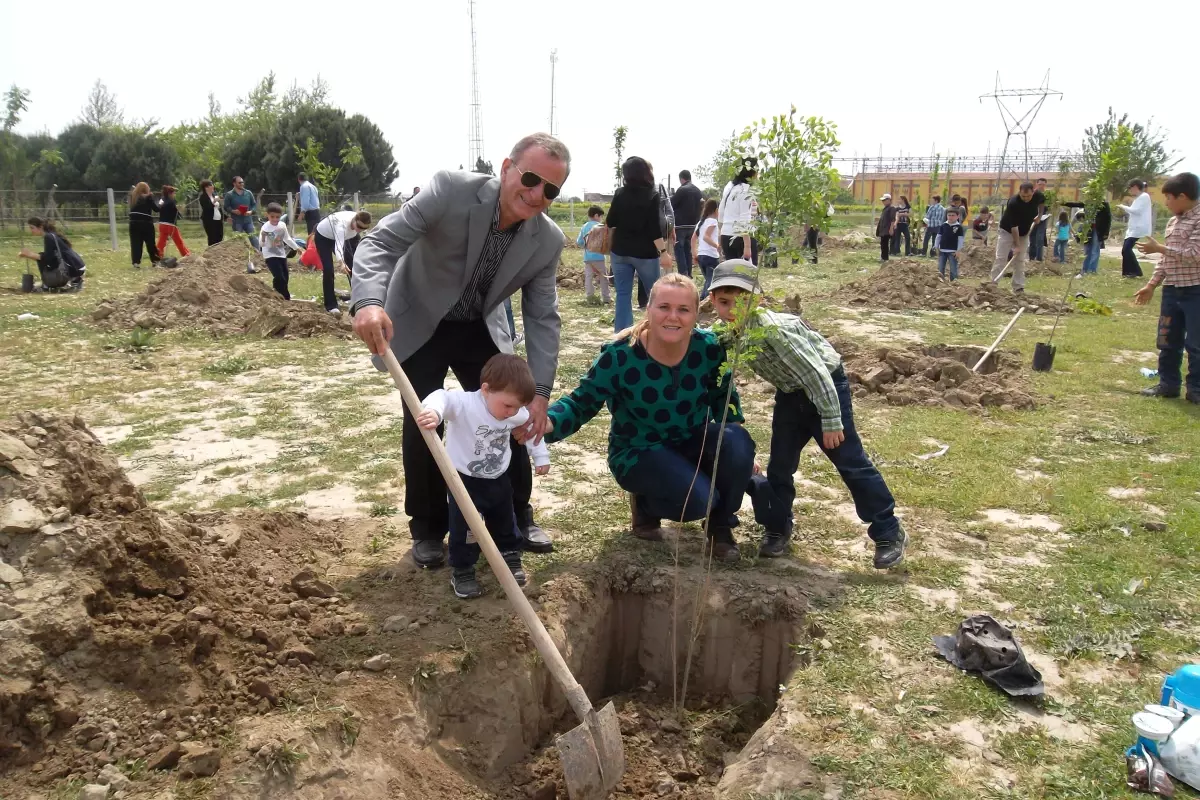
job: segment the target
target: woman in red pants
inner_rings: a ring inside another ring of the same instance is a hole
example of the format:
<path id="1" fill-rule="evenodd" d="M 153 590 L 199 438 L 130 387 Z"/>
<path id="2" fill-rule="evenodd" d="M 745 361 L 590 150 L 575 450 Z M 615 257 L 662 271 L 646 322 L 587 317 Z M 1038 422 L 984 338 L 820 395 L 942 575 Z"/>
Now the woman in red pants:
<path id="1" fill-rule="evenodd" d="M 179 214 L 175 198 L 176 187 L 168 185 L 163 185 L 161 194 L 161 198 L 158 204 L 159 210 L 159 228 L 157 244 L 157 248 L 160 254 L 165 252 L 164 248 L 169 236 L 175 244 L 181 257 L 186 257 L 190 252 L 184 243 L 177 224 Z"/>

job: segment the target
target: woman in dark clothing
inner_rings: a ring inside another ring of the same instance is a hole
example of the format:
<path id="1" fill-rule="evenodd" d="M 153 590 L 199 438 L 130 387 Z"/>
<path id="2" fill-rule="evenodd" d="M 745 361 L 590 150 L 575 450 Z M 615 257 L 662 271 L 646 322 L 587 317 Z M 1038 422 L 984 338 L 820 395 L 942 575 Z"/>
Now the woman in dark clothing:
<path id="1" fill-rule="evenodd" d="M 81 258 L 73 250 L 70 241 L 57 232 L 53 223 L 38 217 L 31 217 L 26 221 L 32 235 L 43 237 L 43 252 L 36 253 L 25 247 L 20 252 L 21 257 L 37 262 L 42 280 L 41 290 L 59 290 L 67 292 L 77 292 L 82 290 L 86 268 Z M 56 274 L 60 265 L 65 265 L 67 281 L 65 285 L 49 285 L 59 281 L 47 281 L 48 272 Z"/>
<path id="2" fill-rule="evenodd" d="M 183 241 L 177 224 L 179 212 L 175 198 L 176 188 L 165 184 L 162 188 L 162 196 L 158 204 L 159 212 L 159 233 L 157 243 L 157 248 L 160 254 L 165 254 L 165 246 L 169 237 L 175 244 L 181 257 L 189 256 L 189 251 Z"/>
<path id="3" fill-rule="evenodd" d="M 145 247 L 154 266 L 161 259 L 155 243 L 155 229 L 153 215 L 157 207 L 148 183 L 140 182 L 132 190 L 129 197 L 129 224 L 132 264 L 133 268 L 140 268 L 143 249 Z"/>
<path id="4" fill-rule="evenodd" d="M 696 288 L 690 277 L 670 272 L 652 286 L 646 317 L 601 348 L 600 354 L 575 390 L 555 402 L 547 412 L 553 428 L 544 437 L 549 444 L 567 439 L 606 406 L 611 413 L 607 463 L 617 483 L 631 494 L 632 535 L 652 542 L 663 539 L 661 519 L 692 521 L 706 518 L 710 491 L 715 496 L 705 527 L 709 549 L 718 561 L 738 561 L 739 553 L 731 530 L 753 471 L 755 446 L 745 427 L 738 392 L 729 388 L 729 374 L 723 368 L 727 353 L 715 333 L 695 327 L 699 301 Z"/>
<path id="5" fill-rule="evenodd" d="M 220 201 L 216 199 L 214 186 L 212 181 L 206 179 L 200 183 L 200 192 L 199 201 L 201 212 L 201 220 L 207 236 L 207 244 L 211 246 L 223 240 L 223 214 Z"/>
<path id="6" fill-rule="evenodd" d="M 911 208 L 908 197 L 901 195 L 896 206 L 896 219 L 895 230 L 891 240 L 891 254 L 900 256 L 900 237 L 904 238 L 905 249 L 904 256 L 912 256 L 912 247 L 910 235 L 910 218 Z"/>
<path id="7" fill-rule="evenodd" d="M 605 223 L 612 230 L 611 263 L 616 293 L 614 321 L 614 331 L 618 332 L 633 325 L 632 296 L 635 279 L 639 279 L 647 286 L 651 286 L 658 280 L 661 268 L 670 268 L 672 257 L 665 241 L 660 221 L 658 196 L 651 167 L 644 159 L 635 156 L 627 159 L 622 166 L 624 184 L 614 195 Z"/>

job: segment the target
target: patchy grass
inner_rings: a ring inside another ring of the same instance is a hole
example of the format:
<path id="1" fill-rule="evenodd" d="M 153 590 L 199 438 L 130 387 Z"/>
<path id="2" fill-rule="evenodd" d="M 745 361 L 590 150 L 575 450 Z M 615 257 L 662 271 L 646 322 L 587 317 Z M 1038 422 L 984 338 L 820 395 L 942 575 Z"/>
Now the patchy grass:
<path id="1" fill-rule="evenodd" d="M 868 397 L 855 403 L 857 426 L 897 499 L 912 541 L 907 567 L 885 575 L 871 570 L 863 530 L 845 506 L 850 500 L 836 471 L 814 446 L 801 460 L 793 558 L 761 563 L 752 556 L 760 530 L 745 513 L 738 531 L 745 557 L 730 570 L 771 572 L 804 586 L 808 569 L 838 574 L 842 591 L 811 609 L 821 642 L 796 643 L 807 656 L 785 693 L 789 734 L 847 798 L 1125 798 L 1123 748 L 1132 740 L 1128 715 L 1156 697 L 1164 674 L 1200 658 L 1200 572 L 1192 568 L 1200 522 L 1200 409 L 1175 401 L 1148 401 L 1136 393 L 1147 384 L 1137 371 L 1154 347 L 1156 308 L 1136 308 L 1111 256 L 1102 259 L 1100 276 L 1076 285 L 1113 315 L 1072 314 L 1059 324 L 1054 371 L 1031 375 L 1041 406 L 1033 412 L 973 414 L 936 408 L 887 406 Z M 103 434 L 153 502 L 172 509 L 302 507 L 335 485 L 352 488 L 361 513 L 391 519 L 353 551 L 369 564 L 394 560 L 404 553 L 399 397 L 385 376 L 371 368 L 360 345 L 335 340 L 216 340 L 200 333 L 161 333 L 145 348 L 125 347 L 130 336 L 95 330 L 86 315 L 100 299 L 140 291 L 155 272 L 130 270 L 124 253 L 110 253 L 103 238 L 82 237 L 89 284 L 79 295 L 0 295 L 0 412 L 34 409 L 78 412 Z M 557 540 L 555 553 L 525 559 L 537 581 L 619 553 L 646 564 L 670 565 L 674 547 L 644 543 L 627 536 L 628 500 L 604 468 L 608 416 L 605 410 L 563 447 L 552 448 L 552 474 L 534 482 L 538 520 Z M 1015 629 L 1023 646 L 1047 668 L 1047 697 L 1019 703 L 937 659 L 929 641 L 976 611 L 990 613 Z M 876 267 L 875 254 L 868 248 L 822 252 L 819 265 L 786 263 L 763 278 L 772 293 L 802 295 L 805 318 L 828 334 L 842 334 L 836 288 Z M 989 344 L 1008 319 L 1002 313 L 867 312 L 862 316 L 885 330 L 919 335 L 926 344 Z M 562 291 L 563 345 L 555 393 L 571 390 L 612 330 L 612 310 L 587 305 L 581 291 Z M 1046 340 L 1053 318 L 1026 315 L 1004 344 L 1029 364 L 1035 343 Z M 743 394 L 762 463 L 769 451 L 771 396 L 749 388 Z M 1021 519 L 1041 515 L 1061 527 L 1054 531 L 989 523 L 979 512 L 1001 508 Z M 686 525 L 680 549 L 685 563 L 698 563 L 703 536 L 696 525 Z M 1037 276 L 1028 281 L 1029 292 L 1057 297 L 1065 292 L 1067 278 Z M 319 277 L 302 272 L 291 279 L 296 297 L 319 295 Z M 178 797 L 206 797 L 213 784 L 194 780 L 175 790 Z M 0 285 L 17 286 L 19 265 L 2 262 Z M 413 683 L 436 681 L 436 667 L 423 663 Z M 927 440 L 950 446 L 943 458 L 916 459 L 933 448 Z M 798 800 L 810 794 L 781 792 L 771 799 Z M 570 249 L 564 258 L 577 270 L 580 252 Z M 37 312 L 41 320 L 16 322 L 23 311 Z M 470 643 L 464 643 L 462 668 L 470 667 Z"/>

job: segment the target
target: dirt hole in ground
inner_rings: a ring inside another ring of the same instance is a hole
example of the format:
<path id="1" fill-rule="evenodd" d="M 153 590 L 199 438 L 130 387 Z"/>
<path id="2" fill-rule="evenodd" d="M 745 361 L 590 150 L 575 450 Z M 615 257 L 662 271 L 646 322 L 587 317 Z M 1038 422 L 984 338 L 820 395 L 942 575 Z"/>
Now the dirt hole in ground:
<path id="1" fill-rule="evenodd" d="M 778 696 L 799 662 L 800 644 L 810 637 L 804 622 L 806 602 L 796 588 L 756 585 L 742 576 L 738 586 L 713 584 L 701 604 L 705 610 L 694 646 L 685 707 L 677 712 L 672 698 L 681 696 L 698 575 L 688 575 L 686 594 L 674 611 L 671 590 L 662 574 L 656 590 L 619 581 L 578 586 L 563 594 L 558 582 L 575 580 L 564 576 L 548 583 L 544 590 L 566 600 L 546 604 L 548 626 L 579 680 L 598 707 L 612 701 L 618 713 L 628 767 L 616 797 L 714 797 L 726 769 L 775 709 Z M 497 798 L 550 796 L 550 785 L 564 798 L 565 788 L 554 737 L 579 723 L 540 659 L 527 647 L 507 658 L 425 681 L 416 680 L 416 702 L 445 761 L 495 787 Z"/>
<path id="2" fill-rule="evenodd" d="M 571 712 L 489 572 L 480 575 L 489 594 L 468 604 L 453 598 L 444 571 L 419 571 L 408 558 L 370 567 L 358 557 L 372 540 L 396 536 L 387 521 L 360 519 L 321 522 L 284 512 L 170 514 L 152 508 L 80 417 L 28 413 L 0 421 L 0 796 L 53 795 L 90 783 L 133 800 L 199 793 L 235 800 L 286 798 L 381 800 L 403 796 L 434 800 L 517 800 L 540 790 L 565 796 L 553 736 L 575 724 Z M 802 753 L 770 733 L 778 691 L 796 662 L 793 647 L 813 634 L 803 626 L 810 596 L 831 594 L 837 583 L 807 573 L 802 591 L 795 576 L 720 570 L 707 583 L 696 559 L 685 558 L 677 583 L 672 568 L 640 564 L 633 555 L 615 553 L 543 575 L 532 560 L 529 596 L 592 699 L 617 705 L 629 767 L 617 797 L 739 797 L 742 785 L 762 786 L 763 770 L 788 771 L 775 785 L 792 786 L 812 779 Z M 672 677 L 682 678 L 693 608 L 703 608 L 684 713 L 672 709 Z M 672 590 L 681 587 L 677 629 L 672 627 Z M 699 533 L 689 532 L 686 545 L 699 551 Z"/>

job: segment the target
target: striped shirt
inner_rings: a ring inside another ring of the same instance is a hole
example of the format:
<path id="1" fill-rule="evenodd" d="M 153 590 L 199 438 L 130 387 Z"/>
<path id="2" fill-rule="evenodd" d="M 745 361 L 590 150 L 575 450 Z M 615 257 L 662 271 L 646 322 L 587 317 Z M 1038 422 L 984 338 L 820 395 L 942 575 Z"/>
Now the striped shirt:
<path id="1" fill-rule="evenodd" d="M 758 376 L 783 393 L 803 392 L 820 413 L 822 432 L 835 432 L 843 430 L 840 401 L 831 375 L 842 367 L 842 358 L 823 336 L 809 328 L 800 317 L 760 309 L 755 312 L 751 327 L 763 327 L 766 331 L 766 340 L 760 352 L 755 353 L 749 365 Z"/>
<path id="2" fill-rule="evenodd" d="M 938 203 L 928 207 L 925 218 L 927 224 L 930 229 L 938 229 L 941 225 L 945 223 L 947 214 L 945 207 Z M 964 222 L 961 218 L 958 222 Z"/>
<path id="3" fill-rule="evenodd" d="M 499 229 L 499 203 L 497 203 L 490 229 L 480 256 L 469 281 L 460 298 L 446 315 L 445 319 L 449 321 L 472 321 L 482 319 L 484 315 L 484 303 L 506 252 L 520 228 L 521 222 L 508 229 Z"/>
<path id="4" fill-rule="evenodd" d="M 1181 215 L 1173 217 L 1168 222 L 1164 241 L 1165 251 L 1149 282 L 1153 287 L 1163 283 L 1174 286 L 1191 286 L 1200 285 L 1200 204 L 1196 204 L 1193 208 Z"/>

